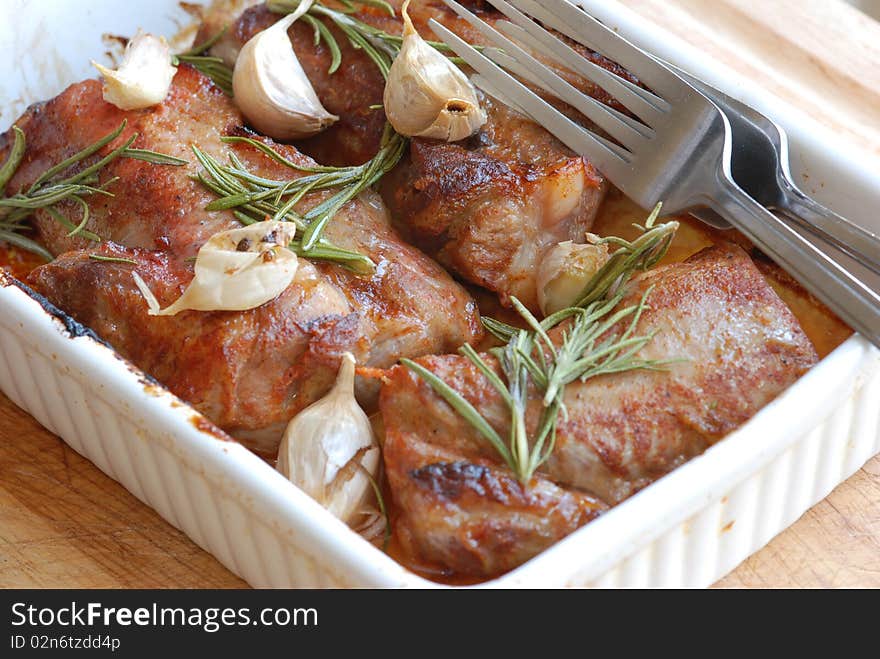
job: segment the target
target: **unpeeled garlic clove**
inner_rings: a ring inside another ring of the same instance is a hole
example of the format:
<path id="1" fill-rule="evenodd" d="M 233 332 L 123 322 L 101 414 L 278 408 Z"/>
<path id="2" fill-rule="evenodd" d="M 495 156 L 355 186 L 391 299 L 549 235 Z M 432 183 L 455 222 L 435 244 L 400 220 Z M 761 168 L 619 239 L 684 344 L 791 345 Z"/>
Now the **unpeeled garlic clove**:
<path id="1" fill-rule="evenodd" d="M 305 138 L 322 131 L 339 119 L 323 107 L 294 52 L 287 29 L 314 4 L 309 0 L 303 0 L 294 12 L 251 38 L 242 48 L 236 60 L 233 76 L 234 101 L 253 127 L 260 132 L 279 141 Z"/>
<path id="2" fill-rule="evenodd" d="M 349 353 L 345 353 L 334 386 L 328 394 L 299 413 L 288 425 L 281 442 L 276 469 L 345 523 L 353 523 L 362 513 L 369 512 L 368 504 L 373 495 L 370 479 L 377 474 L 379 463 L 379 449 L 374 437 L 370 421 L 355 399 L 354 392 L 355 358 Z"/>
<path id="3" fill-rule="evenodd" d="M 150 316 L 172 316 L 184 310 L 213 311 L 218 310 L 241 311 L 255 308 L 275 298 L 289 286 L 297 273 L 298 257 L 286 247 L 295 237 L 295 226 L 289 222 L 265 221 L 241 228 L 217 233 L 199 250 L 194 266 L 195 277 L 178 300 L 163 310 L 157 300 L 140 276 L 133 271 L 135 282 L 148 304 Z"/>
<path id="4" fill-rule="evenodd" d="M 604 244 L 578 244 L 571 241 L 557 243 L 545 256 L 539 265 L 536 281 L 539 305 L 545 316 L 569 307 L 577 302 L 586 285 L 590 280 L 610 258 L 608 246 Z"/>
<path id="5" fill-rule="evenodd" d="M 460 69 L 420 37 L 408 15 L 409 0 L 402 7 L 404 26 L 402 46 L 390 69 L 384 92 L 384 106 L 387 118 L 396 131 L 404 136 L 432 138 L 452 142 L 464 139 L 475 133 L 487 121 L 487 115 L 480 105 L 475 89 Z"/>
<path id="6" fill-rule="evenodd" d="M 123 110 L 143 109 L 161 103 L 167 95 L 177 69 L 172 63 L 172 56 L 169 46 L 164 37 L 159 37 L 139 31 L 127 44 L 118 70 L 109 69 L 94 61 L 92 63 L 104 77 L 103 99 Z"/>

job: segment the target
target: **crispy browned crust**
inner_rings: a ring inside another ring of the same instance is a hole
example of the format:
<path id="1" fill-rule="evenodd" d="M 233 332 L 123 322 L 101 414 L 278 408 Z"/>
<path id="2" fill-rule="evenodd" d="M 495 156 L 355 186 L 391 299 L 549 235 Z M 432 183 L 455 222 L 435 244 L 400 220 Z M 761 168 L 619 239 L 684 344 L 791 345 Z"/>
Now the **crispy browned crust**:
<path id="1" fill-rule="evenodd" d="M 468 460 L 429 441 L 422 441 L 416 436 L 409 436 L 406 441 L 385 442 L 385 462 L 394 464 L 395 470 L 387 472 L 398 514 L 395 525 L 396 536 L 407 556 L 414 556 L 460 575 L 489 576 L 509 571 L 594 518 L 607 509 L 605 504 L 586 493 L 560 487 L 543 477 L 533 479 L 528 487 L 523 487 L 509 471 L 488 460 Z"/>
<path id="2" fill-rule="evenodd" d="M 250 438 L 256 430 L 274 429 L 277 433 L 298 410 L 321 395 L 331 386 L 342 351 L 360 352 L 356 343 L 362 332 L 358 314 L 350 310 L 344 298 L 305 262 L 294 283 L 273 301 L 246 312 L 208 312 L 186 311 L 171 317 L 149 317 L 144 300 L 133 283 L 132 272 L 140 274 L 164 307 L 177 299 L 192 279 L 192 265 L 170 259 L 166 254 L 106 244 L 96 250 L 71 252 L 34 271 L 28 281 L 39 291 L 109 342 L 121 353 L 227 431 Z M 134 260 L 136 264 L 97 261 L 89 258 L 91 253 Z"/>
<path id="3" fill-rule="evenodd" d="M 452 144 L 414 138 L 410 155 L 384 181 L 380 189 L 395 222 L 407 238 L 464 279 L 497 293 L 505 305 L 513 295 L 529 307 L 536 310 L 535 271 L 550 245 L 567 240 L 583 242 L 605 193 L 605 182 L 590 164 L 571 152 L 545 130 L 501 104 L 485 99 L 490 120 L 477 135 L 462 143 Z M 324 46 L 314 48 L 312 28 L 299 22 L 290 29 L 292 43 L 324 107 L 341 118 L 332 128 L 297 145 L 323 163 L 363 162 L 377 150 L 385 119 L 383 111 L 369 108 L 382 103 L 384 79 L 364 52 L 352 48 L 345 37 L 333 29 L 343 50 L 342 68 L 330 76 L 330 54 Z M 436 18 L 475 44 L 484 42 L 483 37 L 439 0 L 414 0 L 408 10 L 419 33 L 430 38 L 429 18 Z M 261 4 L 246 10 L 215 49 L 226 57 L 235 52 L 250 38 L 279 18 Z M 358 17 L 392 34 L 401 34 L 401 21 L 377 9 L 361 8 Z M 574 84 L 604 103 L 615 104 L 603 90 L 584 80 L 565 74 Z M 578 46 L 586 58 L 633 80 L 629 74 L 596 53 Z M 482 2 L 467 3 L 491 24 L 502 16 Z M 218 21 L 211 20 L 198 38 L 207 37 Z M 399 18 L 402 2 L 394 2 Z"/>
<path id="4" fill-rule="evenodd" d="M 505 305 L 513 295 L 534 311 L 537 307 L 535 274 L 546 251 L 560 241 L 583 242 L 604 197 L 606 185 L 600 174 L 585 159 L 574 156 L 542 128 L 488 97 L 483 100 L 491 120 L 474 136 L 463 142 L 451 144 L 415 138 L 412 142 L 409 157 L 381 183 L 382 194 L 397 224 L 407 238 L 463 278 L 497 293 Z"/>
<path id="5" fill-rule="evenodd" d="M 204 76 L 185 65 L 180 67 L 166 101 L 158 107 L 136 111 L 123 111 L 102 99 L 101 82 L 88 80 L 73 85 L 51 100 L 31 106 L 16 123 L 26 134 L 27 149 L 20 168 L 7 186 L 8 193 L 30 185 L 45 170 L 102 138 L 127 121 L 124 133 L 100 153 L 104 156 L 136 132 L 139 136 L 133 147 L 154 150 L 194 162 L 190 143 L 218 145 L 220 137 L 233 131 L 242 122 L 239 115 L 221 92 Z M 192 256 L 209 235 L 238 224 L 229 214 L 209 213 L 203 209 L 213 198 L 212 194 L 188 178 L 196 167 L 161 167 L 123 157 L 101 170 L 101 183 L 117 176 L 122 180 L 111 186 L 112 197 L 93 195 L 89 200 L 91 219 L 87 228 L 101 236 L 132 246 L 168 250 L 181 257 Z M 68 231 L 42 210 L 34 216 L 40 242 L 54 254 L 91 245 L 83 237 L 67 238 Z M 59 210 L 78 224 L 80 208 L 72 203 L 59 205 Z M 81 164 L 82 168 L 93 163 L 96 157 Z"/>
<path id="6" fill-rule="evenodd" d="M 368 192 L 344 207 L 329 224 L 324 235 L 339 246 L 366 254 L 378 265 L 373 276 L 358 276 L 339 266 L 301 259 L 301 272 L 321 294 L 303 298 L 295 285 L 278 300 L 251 313 L 217 315 L 183 315 L 174 320 L 147 319 L 143 302 L 124 266 L 87 260 L 84 254 L 69 254 L 36 271 L 30 281 L 54 303 L 95 329 L 121 352 L 221 425 L 243 437 L 253 433 L 278 438 L 278 425 L 324 392 L 344 350 L 351 350 L 362 365 L 388 367 L 401 357 L 445 352 L 477 339 L 482 333 L 475 302 L 439 265 L 398 238 L 377 195 Z M 136 146 L 186 158 L 188 166 L 166 168 L 124 158 L 108 167 L 101 178 L 120 177 L 112 186 L 113 198 L 90 196 L 91 215 L 87 228 L 108 240 L 139 250 L 133 258 L 146 267 L 145 280 L 166 292 L 162 303 L 172 302 L 192 276 L 185 261 L 215 232 L 241 226 L 229 212 L 205 212 L 204 207 L 215 198 L 190 176 L 201 171 L 189 148 L 194 143 L 223 162 L 232 150 L 254 172 L 279 181 L 302 175 L 269 159 L 248 145 L 222 145 L 221 136 L 243 133 L 241 117 L 230 101 L 196 70 L 181 65 L 165 103 L 145 111 L 123 112 L 102 100 L 100 83 L 87 81 L 71 86 L 55 99 L 30 109 L 18 124 L 26 133 L 28 146 L 22 166 L 9 187 L 27 186 L 43 170 L 103 136 L 126 119 L 129 123 L 120 140 L 138 131 Z M 40 238 L 53 254 L 94 246 L 81 238 L 72 238 L 50 217 L 39 213 L 35 219 Z M 247 347 L 263 331 L 285 346 L 267 348 L 266 357 L 256 358 Z M 266 141 L 289 159 L 306 166 L 315 163 L 292 147 Z M 309 195 L 298 209 L 301 213 L 321 200 L 325 193 Z M 365 391 L 364 403 L 375 405 L 375 392 Z M 260 383 L 252 377 L 253 368 L 259 368 Z M 73 213 L 71 206 L 61 206 L 62 212 Z"/>
<path id="7" fill-rule="evenodd" d="M 817 361 L 816 352 L 795 319 L 741 249 L 730 244 L 705 250 L 686 262 L 662 267 L 639 276 L 622 305 L 633 304 L 651 286 L 655 286 L 638 328 L 640 332 L 660 331 L 639 355 L 646 359 L 677 359 L 662 372 L 641 371 L 601 377 L 567 386 L 565 400 L 569 416 L 559 425 L 555 452 L 542 469 L 541 477 L 568 491 L 590 494 L 612 506 L 701 452 L 749 419 Z M 385 465 L 401 525 L 416 556 L 474 576 L 491 576 L 498 572 L 484 569 L 474 572 L 474 562 L 461 557 L 475 551 L 474 533 L 463 539 L 444 521 L 448 503 L 436 489 L 425 488 L 422 475 L 435 461 L 434 448 L 443 454 L 441 463 L 464 462 L 504 469 L 492 447 L 418 376 L 398 365 L 389 373 L 379 398 L 385 426 Z M 510 421 L 498 393 L 467 359 L 457 356 L 440 356 L 418 360 L 472 403 L 505 438 Z M 482 536 L 488 554 L 495 552 L 495 535 L 508 533 L 502 523 L 488 522 L 480 503 L 470 499 L 457 508 L 457 524 L 484 525 Z M 533 429 L 542 408 L 537 396 L 531 399 L 526 421 Z M 540 548 L 546 533 L 539 529 L 529 547 Z M 563 535 L 575 527 L 561 522 L 556 532 Z M 510 565 L 517 561 L 501 556 L 494 565 Z M 518 538 L 527 533 L 517 526 Z"/>

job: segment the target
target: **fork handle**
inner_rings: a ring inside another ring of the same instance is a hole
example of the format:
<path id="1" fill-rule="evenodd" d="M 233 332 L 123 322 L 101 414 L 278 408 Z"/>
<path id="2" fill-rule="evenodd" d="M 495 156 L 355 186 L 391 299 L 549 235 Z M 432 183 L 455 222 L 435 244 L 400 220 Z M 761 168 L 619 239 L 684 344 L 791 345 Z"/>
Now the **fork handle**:
<path id="1" fill-rule="evenodd" d="M 876 346 L 880 348 L 880 296 L 838 261 L 817 248 L 743 191 L 723 172 L 719 178 L 719 190 L 712 206 L 763 251 L 798 280 L 802 285 L 830 308 L 843 320 Z"/>
<path id="2" fill-rule="evenodd" d="M 869 231 L 855 224 L 819 203 L 791 183 L 786 177 L 780 182 L 781 194 L 776 206 L 790 219 L 802 227 L 829 241 L 857 261 L 871 270 L 880 274 L 880 237 Z"/>

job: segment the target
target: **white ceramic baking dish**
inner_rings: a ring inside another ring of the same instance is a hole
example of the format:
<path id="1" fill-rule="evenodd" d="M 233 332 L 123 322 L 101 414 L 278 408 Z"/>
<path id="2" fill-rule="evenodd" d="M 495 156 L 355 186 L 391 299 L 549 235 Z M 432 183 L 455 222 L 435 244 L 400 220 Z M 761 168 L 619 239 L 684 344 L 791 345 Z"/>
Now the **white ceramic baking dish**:
<path id="1" fill-rule="evenodd" d="M 17 404 L 252 585 L 281 587 L 370 586 L 431 586 L 355 534 L 254 455 L 213 428 L 198 413 L 116 355 L 114 351 L 5 275 L 0 274 L 0 389 Z M 880 352 L 854 336 L 726 440 L 512 572 L 485 586 L 706 586 L 718 579 L 780 532 L 880 450 Z M 4 130 L 27 103 L 53 96 L 67 84 L 91 75 L 87 61 L 102 54 L 101 33 L 131 34 L 139 26 L 161 33 L 173 33 L 187 20 L 173 0 L 127 3 L 123 13 L 115 0 L 53 1 L 49 15 L 45 1 L 6 0 L 0 18 L 0 125 Z M 778 119 L 792 132 L 797 173 L 818 184 L 817 195 L 827 204 L 859 222 L 879 228 L 871 209 L 880 208 L 880 168 L 864 154 L 839 152 L 832 138 L 799 114 L 643 21 L 611 0 L 585 0 L 598 16 L 664 57 L 712 81 Z"/>

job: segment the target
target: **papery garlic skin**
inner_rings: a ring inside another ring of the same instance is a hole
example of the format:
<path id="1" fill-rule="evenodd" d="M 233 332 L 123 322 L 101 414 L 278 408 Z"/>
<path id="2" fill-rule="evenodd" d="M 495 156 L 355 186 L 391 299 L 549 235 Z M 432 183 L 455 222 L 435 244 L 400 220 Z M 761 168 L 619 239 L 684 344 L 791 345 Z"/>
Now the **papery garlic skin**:
<path id="1" fill-rule="evenodd" d="M 369 478 L 376 476 L 379 464 L 379 450 L 368 418 L 356 401 L 354 391 L 355 359 L 350 353 L 345 353 L 334 386 L 328 394 L 299 413 L 289 424 L 281 441 L 276 468 L 293 483 L 344 522 L 352 523 L 363 513 L 374 492 Z"/>
<path id="2" fill-rule="evenodd" d="M 610 258 L 608 246 L 604 244 L 578 244 L 571 241 L 566 241 L 557 244 L 546 254 L 538 268 L 536 283 L 539 305 L 545 316 L 569 307 L 577 302 L 583 289 L 589 281 Z"/>
<path id="3" fill-rule="evenodd" d="M 92 63 L 104 77 L 103 96 L 104 100 L 123 110 L 143 109 L 161 103 L 166 97 L 177 69 L 172 63 L 172 54 L 169 46 L 164 37 L 158 37 L 140 30 L 127 44 L 120 64 L 117 70 L 109 69 L 94 61 Z"/>
<path id="4" fill-rule="evenodd" d="M 407 12 L 409 0 L 402 7 L 404 26 L 402 46 L 390 69 L 384 92 L 384 107 L 388 120 L 396 131 L 404 136 L 432 138 L 453 142 L 467 138 L 477 132 L 487 121 L 487 114 L 480 105 L 476 91 L 464 73 L 447 58 L 423 40 L 415 29 Z"/>
<path id="5" fill-rule="evenodd" d="M 199 250 L 194 266 L 195 277 L 179 299 L 163 310 L 142 278 L 135 271 L 133 275 L 136 284 L 148 303 L 150 316 L 171 316 L 185 310 L 214 311 L 218 310 L 241 311 L 255 308 L 275 298 L 289 286 L 297 273 L 298 257 L 286 247 L 295 237 L 295 226 L 288 222 L 266 221 L 241 228 L 217 233 Z"/>
<path id="6" fill-rule="evenodd" d="M 235 102 L 253 128 L 270 137 L 280 140 L 301 139 L 319 133 L 337 121 L 338 117 L 328 112 L 323 106 L 295 54 L 287 31 L 290 26 L 312 6 L 311 0 L 303 0 L 296 11 L 250 39 L 242 48 L 235 63 L 232 82 Z"/>

